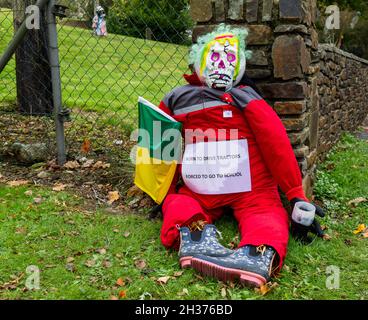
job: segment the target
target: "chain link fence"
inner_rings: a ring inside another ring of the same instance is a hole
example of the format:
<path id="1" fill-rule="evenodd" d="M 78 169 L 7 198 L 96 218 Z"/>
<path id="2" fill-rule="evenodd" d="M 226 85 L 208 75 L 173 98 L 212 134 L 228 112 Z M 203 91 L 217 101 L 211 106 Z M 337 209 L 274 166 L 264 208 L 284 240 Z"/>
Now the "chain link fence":
<path id="1" fill-rule="evenodd" d="M 106 1 L 111 5 L 105 7 L 108 36 L 96 36 L 92 30 L 92 24 L 94 13 L 90 4 L 82 8 L 80 3 L 71 0 L 62 2 L 70 5 L 66 18 L 57 20 L 63 107 L 70 110 L 70 121 L 64 123 L 67 155 L 67 159 L 90 158 L 101 158 L 115 166 L 133 170 L 129 157 L 133 143 L 129 139 L 131 131 L 137 127 L 138 114 L 137 109 L 137 100 L 140 95 L 157 105 L 167 92 L 184 83 L 181 75 L 188 71 L 187 55 L 190 38 L 191 23 L 189 17 L 188 1 L 181 1 L 181 11 L 170 1 L 137 0 L 128 2 L 120 1 Z M 0 76 L 0 150 L 8 150 L 16 142 L 45 144 L 50 157 L 55 157 L 56 148 L 55 127 L 52 115 L 52 94 L 47 52 L 46 23 L 45 18 L 41 17 L 40 30 L 30 30 L 13 57 Z M 4 51 L 24 17 L 25 4 L 34 4 L 35 0 L 22 1 L 24 6 L 17 6 L 17 1 L 13 1 L 11 6 L 0 8 L 0 56 Z"/>

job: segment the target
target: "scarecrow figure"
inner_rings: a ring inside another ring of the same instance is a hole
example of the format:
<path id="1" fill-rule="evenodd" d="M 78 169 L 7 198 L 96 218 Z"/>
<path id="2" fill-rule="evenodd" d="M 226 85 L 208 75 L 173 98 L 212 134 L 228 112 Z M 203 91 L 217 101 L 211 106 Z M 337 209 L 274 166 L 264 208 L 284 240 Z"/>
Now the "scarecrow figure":
<path id="1" fill-rule="evenodd" d="M 314 216 L 307 224 L 301 220 L 293 221 L 283 206 L 279 196 L 278 187 L 283 190 L 293 209 L 296 203 L 309 202 L 303 190 L 301 173 L 285 129 L 277 114 L 264 100 L 255 86 L 245 74 L 247 58 L 252 54 L 246 48 L 245 40 L 249 32 L 245 29 L 234 29 L 222 24 L 214 31 L 199 38 L 198 43 L 192 46 L 189 60 L 195 71 L 192 75 L 183 75 L 189 84 L 177 88 L 167 94 L 158 107 L 182 124 L 185 141 L 184 155 L 162 206 L 163 220 L 161 239 L 165 248 L 178 248 L 181 267 L 191 267 L 204 274 L 224 281 L 238 279 L 247 286 L 258 287 L 268 282 L 281 268 L 286 255 L 291 220 L 293 235 L 300 239 L 306 239 L 308 232 L 323 236 L 320 226 Z M 239 248 L 231 250 L 220 244 L 213 222 L 220 218 L 226 208 L 231 208 L 238 225 L 241 237 Z M 319 207 L 308 203 L 322 217 L 323 213 Z M 177 182 L 181 177 L 183 184 L 177 189 Z"/>
<path id="2" fill-rule="evenodd" d="M 96 10 L 96 14 L 93 19 L 93 24 L 92 26 L 93 30 L 93 34 L 97 36 L 107 36 L 107 32 L 106 21 L 105 19 L 106 15 L 104 10 L 102 6 L 97 6 Z"/>

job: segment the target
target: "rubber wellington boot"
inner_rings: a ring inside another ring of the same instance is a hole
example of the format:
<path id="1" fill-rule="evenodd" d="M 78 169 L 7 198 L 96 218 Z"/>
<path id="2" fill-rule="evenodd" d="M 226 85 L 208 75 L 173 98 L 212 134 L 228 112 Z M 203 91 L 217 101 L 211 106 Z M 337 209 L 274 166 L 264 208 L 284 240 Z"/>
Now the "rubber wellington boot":
<path id="1" fill-rule="evenodd" d="M 263 245 L 258 247 L 247 245 L 236 250 L 230 255 L 223 257 L 212 257 L 204 255 L 196 255 L 192 260 L 192 267 L 199 272 L 207 276 L 213 277 L 223 281 L 233 281 L 239 279 L 242 284 L 248 287 L 259 287 L 269 282 L 271 277 L 273 264 L 276 256 L 276 252 L 273 248 Z"/>
<path id="2" fill-rule="evenodd" d="M 182 268 L 189 268 L 191 265 L 192 257 L 199 254 L 211 257 L 224 257 L 230 255 L 234 251 L 227 248 L 220 244 L 217 238 L 217 230 L 215 226 L 211 224 L 206 224 L 201 231 L 190 232 L 190 230 L 188 227 L 184 227 L 180 228 L 180 246 L 179 250 L 180 264 Z"/>

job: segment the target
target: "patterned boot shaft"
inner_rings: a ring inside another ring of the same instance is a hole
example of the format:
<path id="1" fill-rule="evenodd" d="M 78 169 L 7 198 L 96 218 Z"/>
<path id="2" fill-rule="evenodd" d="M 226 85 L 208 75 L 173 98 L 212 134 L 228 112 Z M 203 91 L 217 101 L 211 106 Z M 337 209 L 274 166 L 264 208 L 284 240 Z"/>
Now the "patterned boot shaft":
<path id="1" fill-rule="evenodd" d="M 190 228 L 184 227 L 180 228 L 180 236 L 181 240 L 180 242 L 179 257 L 185 257 L 192 256 L 200 254 L 213 257 L 221 257 L 229 255 L 233 253 L 233 251 L 225 247 L 219 243 L 217 236 L 217 230 L 215 226 L 210 224 L 205 225 L 200 238 L 198 241 L 194 241 L 191 236 Z"/>
<path id="2" fill-rule="evenodd" d="M 193 268 L 206 275 L 214 277 L 224 281 L 232 280 L 239 278 L 246 285 L 259 287 L 269 281 L 271 277 L 273 263 L 276 255 L 275 249 L 267 246 L 261 246 L 257 247 L 248 245 L 235 250 L 232 254 L 224 257 L 211 257 L 203 255 L 196 255 L 192 261 Z"/>

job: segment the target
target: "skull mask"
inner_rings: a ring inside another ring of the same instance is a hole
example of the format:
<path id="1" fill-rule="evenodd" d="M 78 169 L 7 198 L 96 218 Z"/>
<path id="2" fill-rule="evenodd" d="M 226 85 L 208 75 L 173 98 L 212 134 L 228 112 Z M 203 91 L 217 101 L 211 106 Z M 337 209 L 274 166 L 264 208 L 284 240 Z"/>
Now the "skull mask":
<path id="1" fill-rule="evenodd" d="M 239 47 L 239 39 L 232 34 L 225 34 L 217 36 L 204 47 L 200 59 L 195 63 L 196 72 L 200 78 L 208 87 L 221 90 L 228 91 L 235 85 L 238 83 L 244 74 L 246 62 L 244 53 L 240 52 Z"/>

